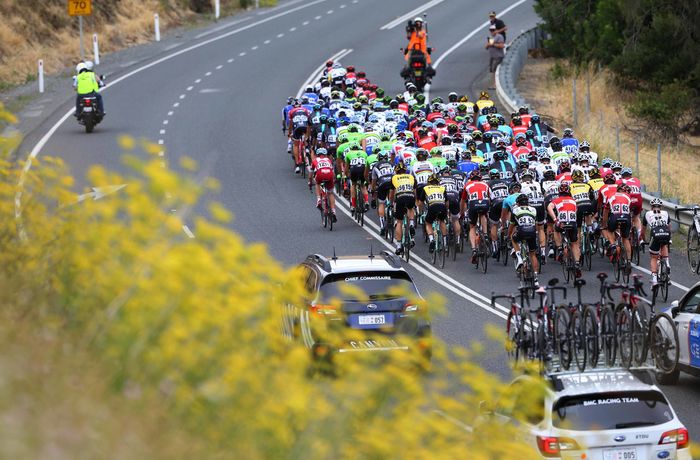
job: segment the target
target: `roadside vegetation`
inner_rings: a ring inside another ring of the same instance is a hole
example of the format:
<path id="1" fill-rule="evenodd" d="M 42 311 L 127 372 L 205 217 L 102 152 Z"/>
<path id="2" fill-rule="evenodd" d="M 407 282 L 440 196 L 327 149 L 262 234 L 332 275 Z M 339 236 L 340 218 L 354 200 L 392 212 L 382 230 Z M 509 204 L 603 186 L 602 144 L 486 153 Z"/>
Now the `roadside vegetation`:
<path id="1" fill-rule="evenodd" d="M 129 138 L 121 138 L 129 173 L 123 176 L 95 167 L 88 173 L 91 185 L 129 184 L 124 189 L 98 200 L 88 199 L 78 203 L 69 172 L 59 159 L 47 157 L 35 160 L 20 189 L 21 166 L 9 163 L 5 149 L 0 167 L 0 263 L 0 344 L 6 352 L 0 360 L 1 456 L 7 458 L 302 458 L 306 459 L 371 458 L 532 458 L 533 450 L 517 442 L 512 426 L 487 426 L 475 437 L 454 420 L 473 423 L 481 399 L 492 403 L 508 392 L 504 383 L 474 363 L 481 347 L 466 350 L 446 347 L 435 339 L 432 375 L 419 373 L 403 353 L 389 359 L 371 354 L 338 363 L 336 379 L 324 374 L 322 367 L 313 366 L 305 347 L 285 341 L 280 332 L 280 304 L 302 301 L 303 285 L 296 275 L 271 258 L 262 244 L 247 244 L 224 224 L 232 217 L 221 205 L 210 204 L 210 217 L 195 217 L 195 240 L 182 233 L 182 218 L 206 191 L 217 187 L 212 180 L 199 184 L 159 165 L 156 146 Z M 15 198 L 21 190 L 21 216 L 16 218 Z M 190 159 L 180 165 L 185 170 L 196 170 L 196 164 Z M 430 305 L 439 305 L 441 299 L 431 295 Z M 435 412 L 435 408 L 453 416 L 452 420 Z M 8 124 L 13 118 L 0 109 Z M 137 160 L 151 153 L 152 160 Z"/>
<path id="2" fill-rule="evenodd" d="M 78 18 L 68 16 L 66 0 L 21 1 L 17 0 L 0 0 L 0 9 L 2 16 L 0 23 L 0 92 L 15 85 L 33 81 L 36 77 L 38 60 L 43 59 L 46 72 L 53 73 L 75 65 L 79 61 Z M 91 35 L 98 32 L 101 53 L 107 53 L 153 40 L 153 15 L 158 12 L 161 22 L 161 31 L 213 18 L 212 1 L 206 0 L 93 0 L 93 14 L 84 18 L 85 43 L 87 55 L 92 56 Z M 238 9 L 251 6 L 254 2 L 247 0 L 221 0 L 221 16 L 233 13 Z M 277 0 L 260 0 L 261 7 L 275 4 Z"/>

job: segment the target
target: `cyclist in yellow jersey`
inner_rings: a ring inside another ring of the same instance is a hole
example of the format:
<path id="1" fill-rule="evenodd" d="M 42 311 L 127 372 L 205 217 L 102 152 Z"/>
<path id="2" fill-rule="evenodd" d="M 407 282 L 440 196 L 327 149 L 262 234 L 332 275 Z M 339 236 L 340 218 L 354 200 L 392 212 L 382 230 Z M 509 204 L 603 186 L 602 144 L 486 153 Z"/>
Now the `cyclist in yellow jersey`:
<path id="1" fill-rule="evenodd" d="M 447 236 L 446 225 L 447 211 L 445 187 L 440 185 L 440 178 L 436 174 L 432 174 L 428 179 L 428 183 L 424 188 L 424 192 L 426 199 L 427 211 L 425 219 L 425 227 L 429 240 L 429 253 L 434 252 L 435 248 L 434 234 L 432 225 L 435 220 L 439 220 L 440 228 L 444 240 L 443 243 L 446 247 Z"/>
<path id="2" fill-rule="evenodd" d="M 593 216 L 593 225 L 594 231 L 598 232 L 598 198 L 599 190 L 605 185 L 599 170 L 597 166 L 593 166 L 589 172 L 589 181 L 587 182 L 594 194 L 595 199 L 593 202 L 594 213 Z"/>
<path id="3" fill-rule="evenodd" d="M 486 91 L 482 91 L 480 94 L 479 98 L 475 103 L 478 109 L 478 112 L 481 113 L 482 109 L 485 107 L 489 107 L 494 106 L 494 102 L 490 99 L 490 94 Z"/>
<path id="4" fill-rule="evenodd" d="M 395 222 L 394 237 L 395 251 L 397 255 L 401 255 L 403 251 L 401 243 L 403 236 L 403 229 L 402 222 L 405 214 L 407 215 L 409 223 L 409 229 L 411 236 L 415 236 L 415 226 L 414 222 L 415 216 L 415 179 L 412 174 L 407 174 L 405 163 L 400 160 L 394 167 L 394 175 L 391 181 L 390 199 L 394 204 L 394 212 Z"/>

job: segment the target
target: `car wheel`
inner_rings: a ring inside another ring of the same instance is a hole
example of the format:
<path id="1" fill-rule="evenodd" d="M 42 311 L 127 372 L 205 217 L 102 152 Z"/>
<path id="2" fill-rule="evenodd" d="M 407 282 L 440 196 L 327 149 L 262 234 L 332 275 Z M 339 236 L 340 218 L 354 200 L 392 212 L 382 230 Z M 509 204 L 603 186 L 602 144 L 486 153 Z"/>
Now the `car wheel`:
<path id="1" fill-rule="evenodd" d="M 674 385 L 678 382 L 680 374 L 680 370 L 677 369 L 669 373 L 656 372 L 655 375 L 656 381 L 661 385 Z"/>

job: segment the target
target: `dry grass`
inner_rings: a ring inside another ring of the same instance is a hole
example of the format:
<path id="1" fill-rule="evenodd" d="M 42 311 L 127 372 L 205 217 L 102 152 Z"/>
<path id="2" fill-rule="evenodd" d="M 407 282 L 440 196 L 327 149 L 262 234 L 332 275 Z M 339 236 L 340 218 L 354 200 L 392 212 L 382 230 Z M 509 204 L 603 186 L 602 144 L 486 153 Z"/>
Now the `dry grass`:
<path id="1" fill-rule="evenodd" d="M 657 192 L 657 144 L 639 138 L 639 133 L 635 132 L 636 122 L 627 115 L 624 107 L 629 97 L 612 84 L 606 71 L 598 72 L 592 69 L 576 78 L 578 125 L 574 128 L 578 139 L 587 139 L 601 158 L 607 156 L 618 160 L 616 127 L 620 127 L 620 162 L 633 168 L 649 192 Z M 518 86 L 523 96 L 540 115 L 552 118 L 557 129 L 573 125 L 572 77 L 552 78 L 551 70 L 555 63 L 553 59 L 538 59 L 524 67 Z M 700 148 L 681 143 L 676 147 L 662 144 L 661 152 L 662 192 L 665 198 L 679 198 L 684 204 L 697 201 L 698 194 L 693 185 L 700 183 Z M 587 76 L 590 80 L 590 111 L 586 112 L 585 98 Z M 635 142 L 639 145 L 638 168 L 635 156 Z"/>
<path id="2" fill-rule="evenodd" d="M 52 73 L 74 65 L 79 62 L 80 52 L 78 37 L 78 19 L 68 17 L 65 0 L 0 0 L 1 17 L 0 24 L 0 88 L 15 84 L 22 84 L 35 78 L 38 59 L 44 59 L 45 72 Z M 207 15 L 198 15 L 189 9 L 190 0 L 93 0 L 93 15 L 85 18 L 84 26 L 86 54 L 92 56 L 91 34 L 98 33 L 101 53 L 107 53 L 154 39 L 153 13 L 159 13 L 161 31 L 192 22 Z M 230 14 L 238 8 L 239 0 L 222 0 L 222 14 Z M 260 5 L 267 6 L 276 2 L 269 0 L 263 0 Z"/>

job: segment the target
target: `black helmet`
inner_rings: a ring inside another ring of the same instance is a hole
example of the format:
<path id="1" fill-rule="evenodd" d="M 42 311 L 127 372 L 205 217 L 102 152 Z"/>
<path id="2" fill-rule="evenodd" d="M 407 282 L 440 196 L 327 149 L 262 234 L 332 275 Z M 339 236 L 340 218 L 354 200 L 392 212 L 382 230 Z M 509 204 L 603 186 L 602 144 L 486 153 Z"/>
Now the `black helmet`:
<path id="1" fill-rule="evenodd" d="M 527 195 L 525 194 L 520 194 L 516 199 L 516 204 L 520 206 L 527 206 L 529 203 L 529 199 Z"/>

